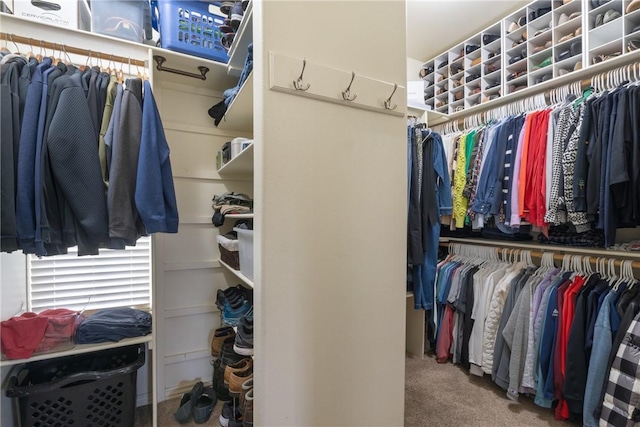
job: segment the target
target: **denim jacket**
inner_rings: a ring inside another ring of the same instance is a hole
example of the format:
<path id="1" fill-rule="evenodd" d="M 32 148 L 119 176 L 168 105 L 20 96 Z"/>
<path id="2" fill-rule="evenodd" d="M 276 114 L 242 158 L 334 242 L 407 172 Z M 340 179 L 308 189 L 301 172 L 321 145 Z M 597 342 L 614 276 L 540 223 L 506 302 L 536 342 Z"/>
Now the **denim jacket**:
<path id="1" fill-rule="evenodd" d="M 436 200 L 438 201 L 439 215 L 452 215 L 452 199 L 450 177 L 449 177 L 447 161 L 441 136 L 437 133 L 433 134 L 434 168 L 438 177 L 436 189 Z"/>

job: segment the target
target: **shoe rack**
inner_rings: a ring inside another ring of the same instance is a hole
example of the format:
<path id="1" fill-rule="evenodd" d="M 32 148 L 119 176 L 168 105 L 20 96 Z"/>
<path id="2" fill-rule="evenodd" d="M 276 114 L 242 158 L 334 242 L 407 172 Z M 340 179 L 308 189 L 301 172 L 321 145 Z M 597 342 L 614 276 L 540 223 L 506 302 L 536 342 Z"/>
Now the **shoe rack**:
<path id="1" fill-rule="evenodd" d="M 637 2 L 630 8 L 631 0 L 616 0 L 606 1 L 590 0 L 588 6 L 588 15 L 587 19 L 589 31 L 588 36 L 588 64 L 595 64 L 619 55 L 629 52 L 629 42 L 633 40 L 640 40 L 640 7 L 637 7 Z"/>
<path id="2" fill-rule="evenodd" d="M 441 113 L 450 114 L 547 81 L 621 55 L 639 53 L 631 51 L 634 45 L 640 47 L 640 6 L 637 0 L 561 0 L 537 0 L 505 17 L 488 28 L 458 44 L 423 64 L 421 76 L 425 82 L 425 108 Z"/>

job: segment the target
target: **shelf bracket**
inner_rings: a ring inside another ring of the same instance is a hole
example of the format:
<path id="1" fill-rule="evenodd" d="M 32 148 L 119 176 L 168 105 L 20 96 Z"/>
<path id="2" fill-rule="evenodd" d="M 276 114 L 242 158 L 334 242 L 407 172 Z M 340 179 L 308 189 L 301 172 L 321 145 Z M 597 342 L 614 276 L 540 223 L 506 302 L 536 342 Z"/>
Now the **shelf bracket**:
<path id="1" fill-rule="evenodd" d="M 177 69 L 165 67 L 164 68 L 163 64 L 166 60 L 166 58 L 162 56 L 158 55 L 154 55 L 153 57 L 157 64 L 156 69 L 162 71 L 173 73 L 184 76 L 189 77 L 200 79 L 204 81 L 209 70 L 209 68 L 204 66 L 199 66 L 197 67 L 201 74 L 189 72 Z"/>

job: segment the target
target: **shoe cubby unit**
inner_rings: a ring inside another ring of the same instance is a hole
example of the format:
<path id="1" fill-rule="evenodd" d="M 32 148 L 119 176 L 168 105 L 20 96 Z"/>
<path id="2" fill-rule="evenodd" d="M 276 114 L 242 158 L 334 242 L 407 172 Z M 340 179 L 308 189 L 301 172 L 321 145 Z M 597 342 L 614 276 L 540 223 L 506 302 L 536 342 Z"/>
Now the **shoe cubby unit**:
<path id="1" fill-rule="evenodd" d="M 434 111 L 451 114 L 551 80 L 622 55 L 635 54 L 640 50 L 640 0 L 536 0 L 512 13 L 481 32 L 454 46 L 426 63 L 434 65 Z M 468 46 L 480 46 L 480 49 L 468 50 Z"/>
<path id="2" fill-rule="evenodd" d="M 589 0 L 588 29 L 588 61 L 589 65 L 597 64 L 627 53 L 631 53 L 640 47 L 640 5 L 638 1 L 628 0 L 613 0 L 609 1 L 599 0 Z"/>
<path id="3" fill-rule="evenodd" d="M 424 108 L 428 110 L 433 110 L 435 106 L 435 96 L 436 92 L 435 81 L 436 77 L 434 65 L 434 61 L 432 60 L 422 65 L 420 72 L 420 77 L 424 82 Z"/>

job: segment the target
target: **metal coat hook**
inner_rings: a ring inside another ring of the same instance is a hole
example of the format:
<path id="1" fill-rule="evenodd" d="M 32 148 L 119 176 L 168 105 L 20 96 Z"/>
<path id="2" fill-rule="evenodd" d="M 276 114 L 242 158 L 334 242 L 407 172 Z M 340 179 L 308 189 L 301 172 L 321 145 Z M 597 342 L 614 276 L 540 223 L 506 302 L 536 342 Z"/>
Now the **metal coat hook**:
<path id="1" fill-rule="evenodd" d="M 342 91 L 342 96 L 345 101 L 352 101 L 356 99 L 357 98 L 357 94 L 352 95 L 351 97 L 350 90 L 352 85 L 355 78 L 356 73 L 352 71 L 352 75 L 351 80 L 346 90 Z"/>
<path id="2" fill-rule="evenodd" d="M 384 101 L 384 105 L 385 109 L 390 110 L 394 110 L 397 108 L 397 104 L 391 105 L 391 100 L 397 89 L 398 85 L 397 83 L 394 83 L 394 88 L 391 94 L 388 99 Z"/>
<path id="3" fill-rule="evenodd" d="M 298 79 L 293 81 L 293 85 L 296 90 L 305 91 L 309 89 L 310 88 L 310 84 L 306 84 L 306 87 L 303 83 L 303 76 L 306 66 L 306 59 L 303 59 L 303 65 L 302 70 Z"/>

